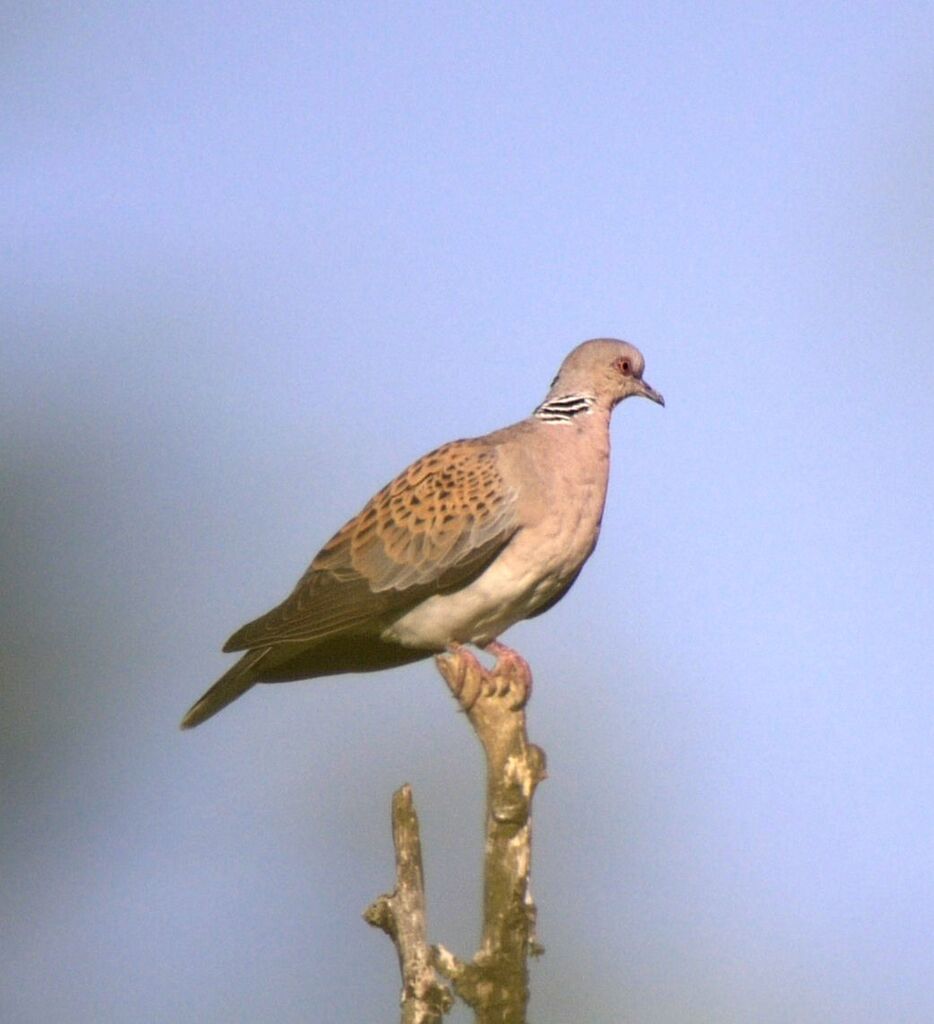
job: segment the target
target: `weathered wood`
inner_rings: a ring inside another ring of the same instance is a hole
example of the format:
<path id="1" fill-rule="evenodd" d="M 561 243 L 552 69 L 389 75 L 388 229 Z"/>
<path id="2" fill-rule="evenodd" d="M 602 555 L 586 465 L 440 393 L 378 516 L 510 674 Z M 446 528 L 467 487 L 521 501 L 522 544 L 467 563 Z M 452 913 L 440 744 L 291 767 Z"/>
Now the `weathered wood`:
<path id="1" fill-rule="evenodd" d="M 396 851 L 397 884 L 393 894 L 378 898 L 365 913 L 366 920 L 388 932 L 396 945 L 403 979 L 402 1024 L 436 1024 L 453 1003 L 450 991 L 439 981 L 435 970 L 451 981 L 456 995 L 473 1009 L 477 1024 L 525 1024 L 529 994 L 528 958 L 542 953 L 535 936 L 536 911 L 530 892 L 532 822 L 531 803 L 537 784 L 546 776 L 544 752 L 528 741 L 524 709 L 531 690 L 531 673 L 525 661 L 507 647 L 491 646 L 499 658 L 493 670 L 486 670 L 468 650 L 459 647 L 435 659 L 439 670 L 466 715 L 485 751 L 487 768 L 487 795 L 482 937 L 479 948 L 471 960 L 464 961 L 440 945 L 429 948 L 426 943 L 425 904 L 418 825 L 408 785 L 399 790 L 393 798 L 393 832 Z"/>
<path id="2" fill-rule="evenodd" d="M 440 982 L 432 963 L 432 952 L 427 943 L 424 885 L 419 826 L 410 786 L 406 783 L 394 794 L 392 804 L 392 828 L 396 859 L 396 886 L 392 893 L 379 896 L 364 913 L 365 921 L 380 928 L 392 938 L 397 951 L 402 979 L 401 1008 L 401 1024 L 436 1024 L 453 1004 L 453 998 L 448 988 Z"/>
<path id="3" fill-rule="evenodd" d="M 438 668 L 461 705 L 483 746 L 487 762 L 487 797 L 482 938 L 480 947 L 471 961 L 464 963 L 440 946 L 436 948 L 435 965 L 450 979 L 458 996 L 473 1008 L 477 1024 L 525 1024 L 528 999 L 528 957 L 542 953 L 535 936 L 536 910 L 530 892 L 532 837 L 531 804 L 536 786 L 545 776 L 545 753 L 528 741 L 524 708 L 531 689 L 531 674 L 526 662 L 509 649 L 501 648 L 495 669 L 487 670 L 464 648 L 436 658 Z"/>

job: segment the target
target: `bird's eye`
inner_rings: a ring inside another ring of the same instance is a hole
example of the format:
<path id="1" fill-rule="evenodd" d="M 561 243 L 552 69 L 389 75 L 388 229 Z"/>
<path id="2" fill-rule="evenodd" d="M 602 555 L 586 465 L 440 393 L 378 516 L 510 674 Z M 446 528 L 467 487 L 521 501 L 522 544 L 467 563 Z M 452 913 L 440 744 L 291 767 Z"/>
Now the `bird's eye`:
<path id="1" fill-rule="evenodd" d="M 624 376 L 630 376 L 632 373 L 632 366 L 631 361 L 627 358 L 623 358 L 617 361 L 617 367 Z"/>

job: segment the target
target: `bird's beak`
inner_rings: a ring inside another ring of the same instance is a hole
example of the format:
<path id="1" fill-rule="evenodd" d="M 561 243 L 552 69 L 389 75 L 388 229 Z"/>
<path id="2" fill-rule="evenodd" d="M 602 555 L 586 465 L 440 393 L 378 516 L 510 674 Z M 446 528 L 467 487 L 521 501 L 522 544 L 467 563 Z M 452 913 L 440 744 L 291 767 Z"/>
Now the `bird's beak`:
<path id="1" fill-rule="evenodd" d="M 639 380 L 639 393 L 643 396 L 664 407 L 665 403 L 664 399 L 661 393 L 652 388 L 646 381 Z"/>

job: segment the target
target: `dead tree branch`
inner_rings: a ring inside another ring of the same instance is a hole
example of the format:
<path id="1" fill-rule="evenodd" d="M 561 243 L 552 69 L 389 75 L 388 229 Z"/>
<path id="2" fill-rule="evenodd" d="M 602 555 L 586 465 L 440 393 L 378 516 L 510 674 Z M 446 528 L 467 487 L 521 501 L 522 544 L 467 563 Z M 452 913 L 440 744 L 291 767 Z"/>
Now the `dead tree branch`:
<path id="1" fill-rule="evenodd" d="M 448 988 L 439 981 L 431 962 L 432 954 L 426 940 L 425 898 L 419 826 L 410 786 L 405 784 L 394 794 L 392 804 L 392 828 L 396 859 L 396 887 L 392 893 L 378 897 L 363 914 L 366 921 L 388 933 L 396 946 L 403 983 L 401 997 L 401 1024 L 437 1024 L 453 1003 L 453 998 Z"/>
<path id="2" fill-rule="evenodd" d="M 528 956 L 542 953 L 535 937 L 536 912 L 529 888 L 531 865 L 531 804 L 536 786 L 545 776 L 545 758 L 541 749 L 528 742 L 524 708 L 532 685 L 528 665 L 510 650 L 501 654 L 493 671 L 486 670 L 466 649 L 436 658 L 441 674 L 466 713 L 484 749 L 487 763 L 487 797 L 482 940 L 479 949 L 471 961 L 464 964 L 441 946 L 436 947 L 435 966 L 452 981 L 456 994 L 472 1007 L 478 1024 L 524 1024 L 528 997 Z"/>
<path id="3" fill-rule="evenodd" d="M 531 804 L 536 786 L 545 776 L 544 752 L 527 740 L 524 708 L 532 686 L 528 666 L 517 654 L 502 647 L 494 670 L 486 670 L 469 651 L 462 648 L 436 658 L 438 668 L 481 741 L 487 761 L 487 804 L 482 937 L 474 958 L 466 962 L 438 944 L 426 959 L 424 897 L 417 821 L 407 785 L 393 797 L 393 827 L 397 864 L 397 887 L 392 896 L 382 896 L 367 910 L 366 919 L 388 931 L 397 947 L 403 978 L 403 1021 L 436 1022 L 450 1006 L 450 994 L 431 970 L 432 966 L 451 981 L 457 995 L 473 1009 L 478 1024 L 525 1024 L 529 993 L 528 957 L 542 953 L 535 937 L 536 910 L 528 887 L 531 867 Z M 413 1001 L 412 1013 L 422 1012 L 423 1016 L 406 1016 L 406 999 Z M 411 865 L 411 879 L 403 882 L 403 864 Z M 402 828 L 403 802 L 411 823 Z M 415 850 L 406 855 L 406 842 Z M 420 998 L 422 1010 L 414 1008 Z"/>

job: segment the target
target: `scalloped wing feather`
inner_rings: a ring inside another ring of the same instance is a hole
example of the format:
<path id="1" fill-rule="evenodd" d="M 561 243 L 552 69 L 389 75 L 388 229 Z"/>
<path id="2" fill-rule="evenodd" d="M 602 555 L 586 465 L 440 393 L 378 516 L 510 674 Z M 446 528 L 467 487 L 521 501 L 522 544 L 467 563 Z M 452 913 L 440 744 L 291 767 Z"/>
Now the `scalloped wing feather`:
<path id="1" fill-rule="evenodd" d="M 385 487 L 324 546 L 285 603 L 235 632 L 223 649 L 228 652 L 279 642 L 311 642 L 340 632 L 380 628 L 388 619 L 414 606 L 432 594 L 458 588 L 476 577 L 492 562 L 518 529 L 515 495 L 500 475 L 495 448 L 481 439 L 452 442 L 422 457 Z"/>

